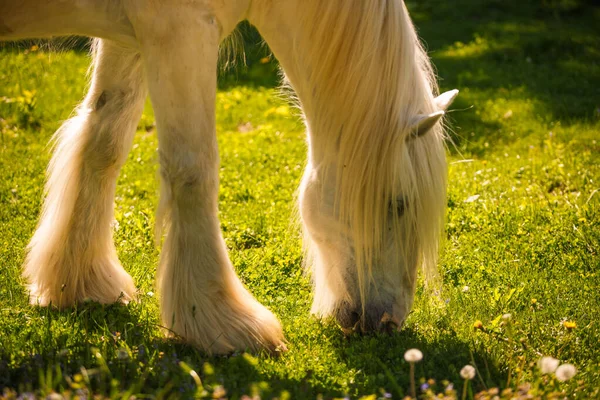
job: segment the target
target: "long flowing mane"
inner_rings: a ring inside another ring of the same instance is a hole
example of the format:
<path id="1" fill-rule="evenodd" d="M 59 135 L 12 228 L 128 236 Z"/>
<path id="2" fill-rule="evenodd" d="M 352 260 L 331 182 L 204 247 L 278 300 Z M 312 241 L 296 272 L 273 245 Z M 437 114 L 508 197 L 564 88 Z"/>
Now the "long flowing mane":
<path id="1" fill-rule="evenodd" d="M 428 277 L 435 276 L 438 249 L 446 198 L 446 167 L 443 126 L 438 124 L 424 136 L 412 139 L 411 124 L 417 115 L 438 111 L 434 99 L 438 89 L 430 61 L 418 38 L 403 1 L 399 0 L 329 0 L 299 2 L 297 15 L 302 28 L 301 38 L 310 42 L 309 46 L 297 46 L 298 69 L 304 68 L 308 78 L 301 81 L 307 84 L 294 87 L 300 98 L 312 139 L 317 138 L 319 147 L 336 169 L 337 190 L 336 207 L 341 220 L 351 227 L 350 237 L 353 243 L 362 303 L 368 294 L 374 263 L 380 258 L 388 240 L 388 232 L 392 231 L 399 258 L 404 256 L 408 268 L 408 252 L 417 249 L 419 262 Z M 397 202 L 404 202 L 405 210 L 402 218 L 390 218 L 390 213 L 398 217 Z"/>

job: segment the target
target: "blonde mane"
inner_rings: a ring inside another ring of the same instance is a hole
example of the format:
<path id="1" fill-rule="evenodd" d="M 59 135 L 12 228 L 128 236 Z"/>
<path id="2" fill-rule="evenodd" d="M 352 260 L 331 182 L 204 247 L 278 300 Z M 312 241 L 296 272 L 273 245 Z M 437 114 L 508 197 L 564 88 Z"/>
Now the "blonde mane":
<path id="1" fill-rule="evenodd" d="M 297 13 L 302 31 L 299 41 L 310 43 L 309 47 L 295 49 L 298 65 L 294 68 L 306 74 L 301 81 L 307 86 L 295 85 L 312 139 L 317 138 L 320 151 L 336 169 L 336 209 L 341 220 L 352 228 L 348 235 L 353 245 L 361 299 L 364 306 L 373 274 L 372 265 L 381 257 L 386 245 L 387 232 L 392 232 L 399 257 L 404 257 L 404 266 L 409 269 L 408 252 L 417 249 L 418 261 L 428 278 L 435 276 L 437 257 L 446 199 L 446 167 L 443 125 L 437 124 L 427 135 L 413 138 L 410 126 L 418 114 L 427 114 L 437 111 L 434 98 L 438 90 L 431 63 L 418 38 L 405 6 L 401 0 L 330 0 L 299 2 Z M 403 217 L 398 216 L 397 203 L 402 201 L 405 206 Z M 389 218 L 390 210 L 396 218 Z"/>

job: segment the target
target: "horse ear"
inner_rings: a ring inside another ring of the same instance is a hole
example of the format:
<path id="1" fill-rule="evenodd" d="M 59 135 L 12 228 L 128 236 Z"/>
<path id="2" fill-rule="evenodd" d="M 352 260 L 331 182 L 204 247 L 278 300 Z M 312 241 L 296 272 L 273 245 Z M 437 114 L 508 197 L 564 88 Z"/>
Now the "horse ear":
<path id="1" fill-rule="evenodd" d="M 435 103 L 439 111 L 426 115 L 418 115 L 413 122 L 411 130 L 413 138 L 419 137 L 427 133 L 443 116 L 445 112 L 455 99 L 460 91 L 456 89 L 443 93 L 435 98 Z"/>
<path id="2" fill-rule="evenodd" d="M 435 98 L 435 102 L 437 106 L 440 110 L 446 111 L 448 108 L 453 102 L 457 96 L 459 92 L 459 90 L 455 89 L 443 93 Z"/>
<path id="3" fill-rule="evenodd" d="M 419 115 L 415 120 L 412 125 L 412 137 L 415 138 L 422 136 L 428 132 L 443 116 L 446 113 L 443 111 L 439 111 L 426 115 Z"/>

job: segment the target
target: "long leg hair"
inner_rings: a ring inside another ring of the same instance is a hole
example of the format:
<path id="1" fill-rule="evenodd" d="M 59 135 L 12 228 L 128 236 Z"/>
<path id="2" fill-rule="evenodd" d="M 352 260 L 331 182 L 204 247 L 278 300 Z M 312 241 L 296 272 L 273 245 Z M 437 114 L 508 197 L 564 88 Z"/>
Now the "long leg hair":
<path id="1" fill-rule="evenodd" d="M 48 169 L 44 203 L 38 227 L 29 245 L 23 273 L 29 283 L 32 303 L 64 307 L 88 298 L 108 304 L 119 299 L 126 301 L 135 297 L 135 287 L 131 278 L 120 265 L 112 239 L 113 202 L 118 173 L 129 151 L 146 96 L 146 89 L 139 55 L 105 40 L 97 40 L 93 46 L 92 84 L 85 99 L 76 111 L 76 115 L 62 125 L 54 137 L 54 153 Z"/>

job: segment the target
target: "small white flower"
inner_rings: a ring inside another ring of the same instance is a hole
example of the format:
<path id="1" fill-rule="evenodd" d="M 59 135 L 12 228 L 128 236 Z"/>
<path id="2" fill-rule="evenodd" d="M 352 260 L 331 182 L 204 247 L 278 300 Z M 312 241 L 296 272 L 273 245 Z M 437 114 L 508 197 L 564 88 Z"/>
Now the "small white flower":
<path id="1" fill-rule="evenodd" d="M 468 292 L 469 290 L 469 286 L 465 286 L 462 288 L 462 292 Z"/>
<path id="2" fill-rule="evenodd" d="M 508 321 L 512 319 L 512 314 L 508 313 L 505 314 L 501 316 L 503 317 L 501 317 L 504 321 Z"/>
<path id="3" fill-rule="evenodd" d="M 562 364 L 556 369 L 555 374 L 557 379 L 562 382 L 566 381 L 570 379 L 576 375 L 577 372 L 576 367 L 570 364 Z"/>
<path id="4" fill-rule="evenodd" d="M 423 357 L 423 355 L 421 351 L 417 349 L 409 349 L 409 350 L 405 352 L 404 357 L 407 362 L 413 363 L 421 361 Z"/>
<path id="5" fill-rule="evenodd" d="M 148 297 L 153 297 L 154 295 L 155 294 L 151 291 L 150 290 L 147 294 Z"/>
<path id="6" fill-rule="evenodd" d="M 474 367 L 470 365 L 466 365 L 461 369 L 460 374 L 463 379 L 470 380 L 474 379 L 476 372 Z"/>
<path id="7" fill-rule="evenodd" d="M 556 358 L 545 356 L 547 357 L 542 357 L 538 362 L 538 367 L 540 370 L 542 374 L 550 374 L 554 372 L 560 364 L 559 360 L 555 359 Z"/>

